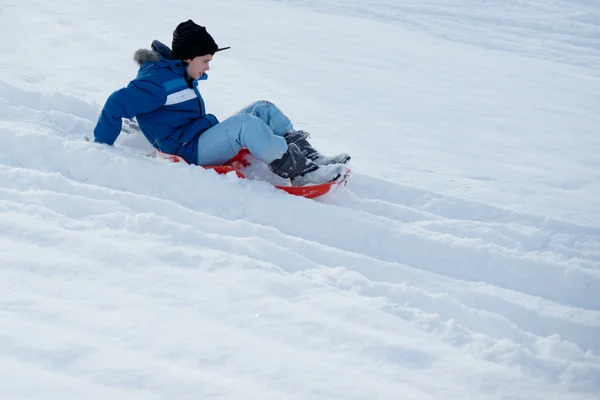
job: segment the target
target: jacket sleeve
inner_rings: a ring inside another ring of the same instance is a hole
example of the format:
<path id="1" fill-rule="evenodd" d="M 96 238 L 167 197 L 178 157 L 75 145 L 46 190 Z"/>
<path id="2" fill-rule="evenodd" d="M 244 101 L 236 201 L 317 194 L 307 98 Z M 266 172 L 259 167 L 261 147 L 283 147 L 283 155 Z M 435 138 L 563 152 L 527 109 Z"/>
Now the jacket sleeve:
<path id="1" fill-rule="evenodd" d="M 104 106 L 94 131 L 95 142 L 113 145 L 115 141 L 120 133 L 122 125 L 122 118 L 132 118 L 139 114 L 152 111 L 164 105 L 166 101 L 166 91 L 163 86 L 147 80 L 132 80 L 128 86 L 113 93 L 107 100 Z"/>

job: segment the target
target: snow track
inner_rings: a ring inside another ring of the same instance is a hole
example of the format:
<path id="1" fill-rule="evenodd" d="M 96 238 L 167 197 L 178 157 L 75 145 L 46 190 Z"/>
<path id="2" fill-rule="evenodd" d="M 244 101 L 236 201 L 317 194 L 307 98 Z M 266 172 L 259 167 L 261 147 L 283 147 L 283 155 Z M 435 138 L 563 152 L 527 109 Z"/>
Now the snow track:
<path id="1" fill-rule="evenodd" d="M 0 400 L 131 399 L 157 400 L 236 399 L 557 399 L 598 400 L 600 391 L 600 135 L 600 8 L 597 0 L 557 1 L 323 0 L 208 0 L 191 5 L 172 1 L 6 1 L 0 7 L 0 32 L 5 39 L 0 54 Z M 353 155 L 354 173 L 347 186 L 315 201 L 290 196 L 264 183 L 139 156 L 150 147 L 140 135 L 122 134 L 113 148 L 88 142 L 104 100 L 136 75 L 131 53 L 157 39 L 168 44 L 175 24 L 190 18 L 207 27 L 220 45 L 232 47 L 216 56 L 201 90 L 210 112 L 223 119 L 251 101 L 266 99 L 278 104 L 324 153 L 346 151 Z"/>
<path id="2" fill-rule="evenodd" d="M 15 383 L 22 374 L 36 374 L 39 392 L 31 391 L 29 397 L 41 396 L 45 388 L 62 387 L 89 399 L 120 395 L 130 398 L 192 398 L 197 392 L 209 397 L 242 398 L 246 392 L 264 398 L 277 398 L 290 393 L 303 397 L 373 398 L 373 393 L 393 393 L 403 389 L 403 398 L 454 398 L 465 392 L 502 393 L 509 398 L 563 398 L 568 392 L 584 398 L 600 393 L 600 228 L 525 214 L 446 196 L 357 173 L 345 188 L 316 201 L 287 196 L 265 183 L 220 176 L 200 168 L 170 164 L 140 157 L 132 147 L 107 147 L 83 141 L 83 133 L 93 130 L 97 109 L 76 98 L 27 92 L 0 82 L 0 249 L 4 263 L 0 273 L 0 322 L 0 359 L 9 359 L 11 368 L 0 362 L 4 383 L 0 384 L 0 394 L 16 399 L 22 388 Z M 536 387 L 543 384 L 556 390 L 536 393 Z M 44 331 L 43 343 L 34 336 L 37 331 Z M 449 380 L 432 384 L 438 375 Z"/>

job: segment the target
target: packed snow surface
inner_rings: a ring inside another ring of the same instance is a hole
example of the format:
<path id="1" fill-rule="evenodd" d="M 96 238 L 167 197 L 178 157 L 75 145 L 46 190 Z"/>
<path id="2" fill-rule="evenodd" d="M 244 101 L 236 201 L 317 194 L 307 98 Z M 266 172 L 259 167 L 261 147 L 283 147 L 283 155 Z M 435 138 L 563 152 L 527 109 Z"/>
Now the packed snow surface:
<path id="1" fill-rule="evenodd" d="M 0 399 L 600 399 L 600 29 L 600 3 L 596 0 L 563 1 L 317 0 L 144 1 L 8 0 L 0 4 L 0 241 Z M 350 152 L 354 172 L 346 186 L 316 200 L 293 197 L 260 180 L 242 180 L 200 168 L 143 157 L 150 147 L 140 135 L 122 134 L 113 147 L 88 142 L 105 99 L 136 76 L 132 53 L 158 39 L 169 44 L 173 27 L 189 18 L 207 27 L 219 45 L 233 47 L 215 56 L 208 81 L 200 83 L 209 111 L 223 119 L 254 100 L 268 99 L 281 107 L 323 153 Z"/>

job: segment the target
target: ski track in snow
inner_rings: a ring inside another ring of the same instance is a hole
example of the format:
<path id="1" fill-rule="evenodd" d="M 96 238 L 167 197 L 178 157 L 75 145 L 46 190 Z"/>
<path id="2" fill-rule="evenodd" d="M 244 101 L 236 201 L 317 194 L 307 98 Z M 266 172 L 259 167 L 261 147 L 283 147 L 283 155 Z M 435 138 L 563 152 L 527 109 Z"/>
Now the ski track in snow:
<path id="1" fill-rule="evenodd" d="M 93 269 L 88 277 L 108 275 L 113 284 L 124 289 L 142 267 L 129 266 L 121 271 L 118 255 L 99 250 L 109 237 L 143 237 L 156 242 L 161 251 L 141 257 L 151 267 L 172 261 L 182 268 L 194 268 L 203 259 L 200 250 L 213 253 L 212 267 L 227 270 L 232 258 L 271 282 L 272 294 L 290 300 L 305 294 L 276 279 L 280 276 L 295 276 L 315 291 L 330 290 L 352 298 L 356 296 L 389 318 L 389 327 L 368 325 L 375 320 L 347 311 L 343 323 L 355 325 L 353 336 L 332 322 L 307 320 L 300 331 L 317 333 L 317 340 L 334 343 L 361 343 L 374 360 L 423 371 L 444 360 L 441 355 L 459 349 L 485 364 L 517 369 L 548 384 L 560 383 L 583 396 L 600 393 L 600 227 L 580 225 L 461 200 L 355 173 L 347 187 L 316 201 L 286 196 L 263 182 L 239 180 L 194 167 L 170 164 L 137 156 L 138 150 L 125 146 L 111 148 L 85 142 L 82 134 L 92 132 L 99 109 L 74 97 L 27 92 L 0 82 L 0 220 L 0 248 L 27 252 L 34 245 L 49 254 L 76 244 L 71 253 L 60 253 L 65 263 L 49 269 L 10 259 L 2 275 L 10 279 L 12 269 L 29 269 L 45 292 L 28 300 L 18 296 L 0 298 L 0 319 L 36 329 L 37 324 L 47 323 L 59 349 L 32 350 L 26 333 L 19 343 L 0 333 L 0 356 L 14 359 L 16 371 L 30 362 L 40 367 L 40 379 L 51 381 L 54 373 L 70 370 L 72 361 L 89 351 L 90 342 L 74 339 L 76 345 L 61 342 L 61 323 L 68 324 L 109 346 L 114 328 L 101 324 L 116 312 L 114 304 L 100 299 L 111 292 L 89 294 L 87 300 L 98 306 L 99 320 L 78 320 L 68 315 L 53 315 L 31 305 L 37 302 L 66 302 L 70 299 L 43 297 L 58 290 L 42 280 L 47 276 L 82 283 L 76 267 L 90 255 L 116 266 L 106 271 Z M 399 323 L 438 339 L 445 352 L 425 351 L 427 344 L 389 343 L 389 347 L 368 347 L 379 329 L 397 328 Z M 84 364 L 83 374 L 93 375 L 100 394 L 111 395 L 102 384 L 122 377 L 124 387 L 137 387 L 151 368 L 167 368 L 140 349 L 130 351 L 148 363 L 148 370 L 107 370 L 105 375 Z M 164 272 L 164 283 L 147 289 L 157 298 L 191 307 L 194 300 L 186 298 L 184 287 L 180 298 Z M 168 354 L 168 341 L 160 347 L 165 364 L 170 357 L 184 364 L 198 362 L 184 354 Z M 227 383 L 221 374 L 205 389 L 209 395 L 222 395 Z M 441 388 L 419 393 L 427 383 L 413 382 L 415 392 L 406 397 L 426 398 Z M 130 326 L 134 327 L 137 291 L 129 295 Z M 250 379 L 228 394 L 243 396 L 244 390 L 258 390 Z M 229 341 L 247 340 L 250 347 L 264 340 L 258 336 L 242 338 L 232 332 Z M 162 383 L 174 383 L 187 373 L 165 375 Z M 267 330 L 279 340 L 276 326 L 257 326 L 257 331 Z M 20 285 L 20 274 L 12 282 L 0 284 L 6 290 Z M 169 310 L 156 301 L 157 312 L 167 318 Z M 329 222 L 316 231 L 310 223 L 325 220 Z M 127 244 L 132 255 L 140 245 L 133 240 Z M 386 384 L 374 379 L 363 390 Z M 52 371 L 44 368 L 44 359 L 53 359 Z M 262 387 L 264 399 L 278 396 Z M 204 367 L 203 383 L 210 381 L 209 369 Z M 209 335 L 221 335 L 220 327 L 213 327 Z M 298 209 L 303 213 L 303 223 L 297 225 Z M 109 359 L 95 361 L 109 369 Z M 215 349 L 212 362 L 218 363 L 219 349 Z M 314 304 L 325 312 L 332 305 Z M 149 285 L 142 275 L 137 285 Z M 160 393 L 159 381 L 150 389 Z M 166 338 L 170 328 L 160 327 Z"/>

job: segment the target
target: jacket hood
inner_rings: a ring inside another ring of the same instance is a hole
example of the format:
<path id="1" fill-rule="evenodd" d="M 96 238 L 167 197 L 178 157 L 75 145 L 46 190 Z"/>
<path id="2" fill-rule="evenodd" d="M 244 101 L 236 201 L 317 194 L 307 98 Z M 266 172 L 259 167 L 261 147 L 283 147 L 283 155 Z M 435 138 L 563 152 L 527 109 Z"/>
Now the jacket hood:
<path id="1" fill-rule="evenodd" d="M 135 52 L 133 58 L 136 63 L 141 67 L 143 63 L 148 62 L 156 62 L 162 60 L 173 60 L 170 48 L 164 44 L 157 40 L 154 40 L 151 45 L 151 49 L 140 49 Z"/>
<path id="2" fill-rule="evenodd" d="M 136 63 L 141 67 L 143 63 L 148 62 L 155 62 L 160 61 L 160 57 L 159 54 L 152 50 L 148 49 L 138 49 L 134 54 L 133 58 Z"/>

